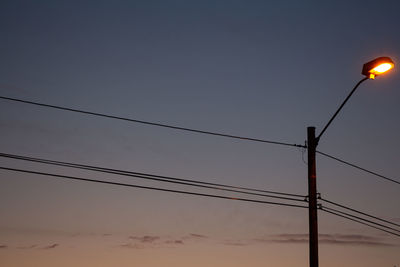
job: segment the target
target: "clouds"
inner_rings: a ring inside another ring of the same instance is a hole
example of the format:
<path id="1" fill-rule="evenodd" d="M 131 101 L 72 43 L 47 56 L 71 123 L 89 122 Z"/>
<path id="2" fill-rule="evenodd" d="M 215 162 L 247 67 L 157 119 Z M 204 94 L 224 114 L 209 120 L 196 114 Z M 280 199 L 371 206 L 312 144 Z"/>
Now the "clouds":
<path id="1" fill-rule="evenodd" d="M 171 244 L 182 245 L 184 244 L 183 240 L 168 240 L 164 242 L 166 243 L 164 244 Z"/>
<path id="2" fill-rule="evenodd" d="M 184 245 L 184 241 L 183 238 L 177 238 L 165 237 L 153 235 L 146 235 L 142 236 L 129 236 L 128 238 L 129 240 L 130 241 L 119 246 L 123 248 L 136 249 L 156 248 L 160 248 L 168 246 Z"/>
<path id="3" fill-rule="evenodd" d="M 200 238 L 204 239 L 205 238 L 209 238 L 207 236 L 199 234 L 190 233 L 188 237 L 186 238 Z"/>
<path id="4" fill-rule="evenodd" d="M 384 247 L 396 247 L 400 246 L 400 245 L 392 243 L 386 242 L 383 237 L 379 237 L 367 235 L 359 234 L 319 234 L 319 245 L 334 245 L 357 246 Z M 247 239 L 233 239 L 225 240 L 219 243 L 223 245 L 232 246 L 251 246 L 264 245 L 276 243 L 285 244 L 308 244 L 308 234 L 302 233 L 296 234 L 285 233 L 281 234 L 271 235 L 266 236 L 258 237 Z"/>
<path id="5" fill-rule="evenodd" d="M 222 240 L 204 235 L 191 233 L 182 237 L 166 237 L 155 235 L 133 236 L 128 237 L 129 241 L 121 245 L 119 247 L 134 249 L 140 249 L 163 248 L 167 247 L 174 248 L 184 245 L 190 245 L 196 243 L 212 243 L 227 246 L 235 246 L 239 247 L 264 245 L 276 243 L 285 244 L 308 244 L 308 234 L 302 233 L 296 234 L 286 233 L 243 239 L 228 239 Z M 400 246 L 395 244 L 386 242 L 384 238 L 374 236 L 359 234 L 319 234 L 319 245 L 335 245 L 356 246 L 389 247 Z"/>
<path id="6" fill-rule="evenodd" d="M 0 249 L 14 248 L 20 250 L 30 250 L 34 249 L 39 250 L 49 250 L 54 249 L 60 246 L 60 244 L 56 243 L 51 243 L 53 244 L 45 245 L 39 245 L 35 244 L 31 245 L 11 246 L 7 245 L 0 245 Z"/>
<path id="7" fill-rule="evenodd" d="M 82 239 L 96 239 L 96 244 L 105 247 L 112 248 L 140 250 L 163 249 L 177 249 L 188 246 L 205 245 L 238 247 L 255 246 L 265 246 L 273 244 L 308 245 L 308 234 L 304 233 L 284 233 L 272 235 L 265 235 L 257 237 L 239 238 L 222 238 L 196 233 L 191 233 L 184 235 L 160 235 L 156 234 L 136 235 L 98 234 L 82 235 L 68 235 L 68 239 L 63 239 L 61 243 L 48 241 L 43 244 L 38 243 L 24 244 L 1 244 L 0 249 L 37 250 L 53 250 L 61 248 L 80 248 Z M 325 234 L 319 234 L 319 245 L 356 246 L 379 247 L 399 247 L 400 244 L 392 243 L 386 241 L 385 236 L 377 236 L 361 234 Z"/>
<path id="8" fill-rule="evenodd" d="M 214 240 L 203 234 L 197 233 L 191 233 L 179 235 L 161 235 L 154 233 L 144 234 L 146 235 L 134 234 L 113 233 L 107 232 L 98 233 L 92 232 L 73 232 L 43 229 L 17 229 L 11 228 L 1 229 L 4 233 L 17 233 L 21 236 L 16 240 L 0 244 L 0 249 L 35 250 L 50 250 L 59 249 L 60 247 L 69 249 L 80 248 L 86 244 L 91 244 L 94 246 L 113 248 L 136 249 L 178 248 L 185 245 Z"/>
<path id="9" fill-rule="evenodd" d="M 120 245 L 121 248 L 138 249 L 159 248 L 163 248 L 167 247 L 172 248 L 197 242 L 203 242 L 209 239 L 209 237 L 205 235 L 201 234 L 190 233 L 190 234 L 182 236 L 177 237 L 165 236 L 154 235 L 134 236 L 129 236 L 128 239 L 129 241 Z"/>
<path id="10" fill-rule="evenodd" d="M 357 234 L 319 234 L 319 243 L 322 244 L 345 245 L 360 246 L 397 246 L 397 245 L 385 242 L 382 238 L 372 236 Z M 308 234 L 279 234 L 277 235 L 273 235 L 266 239 L 257 239 L 257 241 L 262 242 L 283 243 L 300 244 L 304 243 L 308 243 Z"/>
<path id="11" fill-rule="evenodd" d="M 146 235 L 141 237 L 134 236 L 130 236 L 129 239 L 136 240 L 137 240 L 142 243 L 152 243 L 160 239 L 160 237 L 158 236 L 150 236 Z"/>
<path id="12" fill-rule="evenodd" d="M 59 246 L 59 244 L 55 243 L 54 244 L 43 247 L 41 248 L 43 249 L 47 249 L 45 250 L 52 249 L 53 249 Z"/>

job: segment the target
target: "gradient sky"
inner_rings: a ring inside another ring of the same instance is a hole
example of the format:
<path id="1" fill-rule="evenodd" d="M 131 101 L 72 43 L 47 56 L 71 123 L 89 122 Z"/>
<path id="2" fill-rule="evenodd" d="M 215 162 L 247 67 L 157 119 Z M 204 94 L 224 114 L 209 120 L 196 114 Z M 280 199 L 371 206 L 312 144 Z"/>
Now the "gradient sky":
<path id="1" fill-rule="evenodd" d="M 362 64 L 379 56 L 389 56 L 400 65 L 400 1 L 227 1 L 4 1 L 0 2 L 0 95 L 157 122 L 276 141 L 304 144 L 307 126 L 315 126 L 318 133 L 361 76 Z M 136 189 L 94 184 L 0 171 L 0 266 L 42 266 L 147 266 L 212 266 L 225 267 L 254 266 L 308 266 L 308 213 L 302 209 L 180 195 Z M 0 152 L 38 157 L 271 190 L 307 195 L 307 169 L 301 149 L 227 139 L 75 114 L 0 100 Z M 400 75 L 396 68 L 388 74 L 363 84 L 323 136 L 318 149 L 400 181 L 399 151 Z M 324 213 L 319 213 L 320 247 L 320 267 L 340 266 L 400 266 L 400 238 Z M 326 198 L 400 223 L 400 186 L 323 157 L 317 156 L 318 191 Z M 35 164 L 0 158 L 0 165 L 86 177 L 181 189 L 185 188 Z"/>

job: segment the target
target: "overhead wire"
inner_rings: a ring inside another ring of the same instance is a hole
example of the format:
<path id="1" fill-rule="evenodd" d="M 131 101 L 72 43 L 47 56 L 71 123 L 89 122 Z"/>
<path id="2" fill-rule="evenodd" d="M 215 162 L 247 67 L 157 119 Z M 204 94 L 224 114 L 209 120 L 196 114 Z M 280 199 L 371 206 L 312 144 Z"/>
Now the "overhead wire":
<path id="1" fill-rule="evenodd" d="M 328 154 L 320 151 L 317 151 L 315 152 L 324 156 L 342 163 L 360 170 L 373 175 L 375 176 L 400 185 L 400 181 L 388 177 L 373 171 L 367 170 L 367 169 L 356 165 L 352 163 L 346 161 L 334 156 Z"/>
<path id="2" fill-rule="evenodd" d="M 338 207 L 352 211 L 365 216 L 381 221 L 386 223 L 400 227 L 400 224 L 395 223 L 378 217 L 352 208 L 346 206 L 323 198 L 321 196 L 320 200 L 330 204 L 334 205 Z"/>
<path id="3" fill-rule="evenodd" d="M 0 157 L 2 157 L 20 160 L 46 164 L 94 171 L 113 174 L 138 178 L 158 181 L 179 184 L 192 186 L 233 192 L 257 196 L 285 199 L 287 200 L 300 201 L 304 202 L 305 196 L 296 194 L 273 191 L 262 190 L 244 187 L 234 186 L 216 183 L 212 183 L 195 180 L 178 178 L 174 177 L 157 175 L 140 172 L 127 171 L 123 170 L 107 168 L 61 161 L 50 160 L 41 158 L 37 158 L 5 153 L 0 153 Z M 266 193 L 286 196 L 285 197 L 263 194 L 259 194 L 261 193 Z M 303 199 L 298 199 L 286 197 L 287 196 L 302 198 Z M 251 191 L 260 193 L 255 193 L 242 191 L 241 190 Z"/>
<path id="4" fill-rule="evenodd" d="M 87 165 L 64 162 L 0 153 L 0 156 L 42 163 L 88 170 L 128 176 L 145 179 L 148 179 L 200 187 L 253 195 L 279 198 L 287 200 L 304 201 L 296 199 L 240 191 L 235 189 L 246 190 L 256 192 L 268 193 L 298 197 L 305 197 L 305 196 L 293 194 L 255 189 L 212 183 L 203 182 L 185 179 L 156 175 L 105 168 Z M 117 116 L 107 114 L 72 108 L 42 103 L 20 99 L 0 96 L 0 99 L 39 106 L 49 108 L 95 116 L 126 121 L 136 123 L 167 128 L 184 131 L 230 138 L 242 140 L 303 148 L 307 148 L 307 145 L 302 145 L 283 142 L 252 138 L 222 133 L 201 130 L 160 123 L 141 120 Z M 239 198 L 233 198 L 225 196 L 207 194 L 185 191 L 161 188 L 143 186 L 98 180 L 55 174 L 3 167 L 0 167 L 0 169 L 12 171 L 16 171 L 40 175 L 44 175 L 62 178 L 124 186 L 177 193 L 237 200 L 247 201 L 261 203 L 307 208 L 306 206 L 249 199 Z M 371 224 L 377 225 L 400 233 L 400 231 L 395 229 L 351 214 L 327 207 L 321 205 L 320 209 L 326 212 L 367 225 L 394 235 L 400 236 L 390 231 L 382 229 L 378 227 L 370 225 Z M 317 153 L 378 177 L 400 185 L 399 181 L 361 167 L 320 151 L 316 151 Z M 368 217 L 398 226 L 398 224 L 365 213 L 325 199 L 320 199 L 326 202 L 339 207 L 353 211 Z M 215 187 L 217 186 L 225 187 L 225 189 Z"/>
<path id="5" fill-rule="evenodd" d="M 359 220 L 381 227 L 397 232 L 399 235 L 400 237 L 400 230 L 392 227 L 388 226 L 363 218 L 359 216 L 353 215 L 349 213 L 345 212 L 332 208 L 321 205 L 320 204 L 320 208 L 323 210 L 326 210 L 342 214 L 343 215 L 354 218 L 358 220 Z"/>
<path id="6" fill-rule="evenodd" d="M 63 179 L 69 180 L 73 180 L 104 184 L 111 185 L 129 187 L 151 190 L 167 192 L 173 193 L 190 195 L 207 197 L 223 199 L 249 202 L 265 204 L 285 206 L 289 207 L 304 208 L 308 208 L 305 206 L 294 204 L 280 202 L 276 202 L 257 200 L 253 199 L 232 197 L 220 195 L 200 193 L 196 192 L 187 191 L 171 189 L 155 187 L 143 186 L 139 185 L 116 182 L 94 179 L 72 176 L 58 174 L 45 172 L 41 172 L 23 169 L 12 168 L 1 166 L 0 165 L 0 169 L 9 171 L 25 173 L 46 176 Z"/>
<path id="7" fill-rule="evenodd" d="M 296 147 L 301 148 L 307 148 L 306 145 L 295 144 L 284 142 L 275 141 L 253 138 L 221 133 L 182 127 L 174 125 L 165 124 L 141 120 L 111 115 L 78 109 L 42 103 L 4 96 L 0 96 L 0 99 L 33 105 L 50 108 L 67 111 L 108 118 L 113 119 L 121 120 L 155 126 L 197 133 L 217 136 L 250 141 L 266 143 L 280 145 Z M 397 184 L 400 184 L 400 181 L 397 180 L 367 169 L 356 165 L 328 154 L 320 151 L 315 152 L 324 156 L 335 160 L 347 165 L 363 171 L 378 177 Z"/>
<path id="8" fill-rule="evenodd" d="M 160 191 L 182 194 L 199 196 L 215 198 L 233 200 L 266 204 L 285 206 L 292 207 L 304 208 L 308 208 L 307 206 L 278 202 L 264 201 L 252 199 L 232 197 L 220 195 L 199 193 L 195 192 L 186 191 L 163 188 L 155 187 L 143 186 L 131 184 L 116 182 L 85 178 L 51 173 L 20 169 L 4 167 L 5 166 L 0 166 L 0 169 L 9 171 L 26 173 L 31 174 L 54 177 L 64 179 L 98 183 L 120 186 L 130 187 L 144 189 Z M 395 233 L 388 230 L 389 229 L 400 233 L 400 231 L 396 229 L 368 220 L 338 210 L 323 206 L 321 205 L 319 209 L 331 214 L 345 218 L 368 226 L 385 232 L 390 234 L 395 235 L 400 237 L 400 234 Z M 387 229 L 383 229 L 375 225 L 383 227 Z"/>
<path id="9" fill-rule="evenodd" d="M 395 233 L 379 227 L 372 225 L 371 225 L 360 220 L 355 219 L 351 217 L 345 215 L 332 211 L 327 210 L 323 207 L 322 207 L 319 209 L 327 213 L 350 220 L 376 229 L 390 234 L 393 235 L 400 237 L 400 234 Z"/>
<path id="10" fill-rule="evenodd" d="M 222 133 L 208 131 L 190 128 L 183 127 L 174 125 L 160 123 L 141 120 L 112 115 L 84 110 L 73 108 L 55 105 L 43 103 L 14 98 L 2 96 L 0 96 L 0 99 L 22 103 L 60 110 L 74 112 L 89 115 L 113 119 L 154 126 L 184 131 L 196 133 L 216 136 L 242 140 L 249 141 L 264 143 L 286 146 L 297 147 L 304 147 L 303 145 L 295 144 L 284 142 L 267 140 L 240 136 Z"/>

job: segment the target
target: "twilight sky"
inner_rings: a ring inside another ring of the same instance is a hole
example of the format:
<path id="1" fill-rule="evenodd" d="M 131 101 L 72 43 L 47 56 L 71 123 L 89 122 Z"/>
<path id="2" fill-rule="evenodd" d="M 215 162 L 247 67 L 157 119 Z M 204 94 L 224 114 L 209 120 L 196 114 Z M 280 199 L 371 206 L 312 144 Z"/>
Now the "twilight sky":
<path id="1" fill-rule="evenodd" d="M 398 66 L 400 61 L 400 1 L 227 1 L 151 1 L 4 1 L 0 2 L 0 95 L 143 120 L 276 141 L 304 144 L 307 126 L 315 126 L 318 133 L 352 88 L 362 78 L 361 69 L 364 63 L 380 56 L 390 56 Z M 0 265 L 12 267 L 39 266 L 147 266 L 212 266 L 225 267 L 254 266 L 308 266 L 308 210 L 295 208 L 182 195 L 65 180 L 0 170 Z M 307 190 L 306 152 L 296 148 L 234 140 L 100 118 L 0 100 L 0 152 L 65 161 L 305 195 Z M 399 150 L 400 72 L 395 68 L 389 74 L 364 82 L 321 139 L 319 150 L 400 181 Z M 400 238 L 326 213 L 319 213 L 320 251 L 320 267 L 340 266 L 400 266 Z M 400 186 L 318 155 L 317 160 L 318 191 L 327 199 L 400 223 Z M 0 165 L 46 172 L 215 194 L 221 192 L 150 182 L 0 158 Z"/>

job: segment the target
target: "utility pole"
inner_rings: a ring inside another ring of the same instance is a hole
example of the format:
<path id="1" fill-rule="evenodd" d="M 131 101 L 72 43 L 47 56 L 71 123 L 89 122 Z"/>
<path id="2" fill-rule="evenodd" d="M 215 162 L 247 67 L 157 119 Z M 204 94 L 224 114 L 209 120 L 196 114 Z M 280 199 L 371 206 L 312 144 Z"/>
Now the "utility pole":
<path id="1" fill-rule="evenodd" d="M 321 137 L 338 114 L 346 103 L 356 90 L 360 84 L 369 79 L 373 79 L 377 76 L 386 72 L 394 67 L 394 62 L 388 57 L 379 57 L 363 65 L 362 74 L 366 76 L 358 82 L 322 130 L 318 137 L 315 137 L 315 127 L 308 127 L 307 132 L 308 165 L 308 192 L 309 214 L 309 259 L 310 267 L 318 267 L 318 227 L 317 208 L 318 210 L 317 197 L 316 172 L 316 148 Z"/>
<path id="2" fill-rule="evenodd" d="M 318 140 L 315 136 L 315 127 L 307 127 L 307 137 L 308 159 L 308 192 L 309 214 L 309 257 L 310 267 L 318 267 L 318 235 L 317 212 L 317 197 L 316 174 L 316 148 L 318 144 Z"/>

